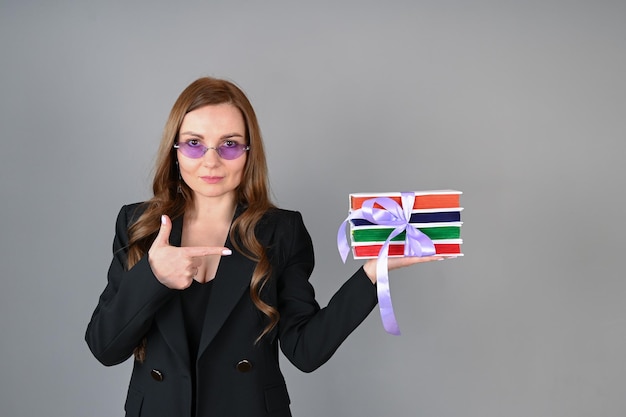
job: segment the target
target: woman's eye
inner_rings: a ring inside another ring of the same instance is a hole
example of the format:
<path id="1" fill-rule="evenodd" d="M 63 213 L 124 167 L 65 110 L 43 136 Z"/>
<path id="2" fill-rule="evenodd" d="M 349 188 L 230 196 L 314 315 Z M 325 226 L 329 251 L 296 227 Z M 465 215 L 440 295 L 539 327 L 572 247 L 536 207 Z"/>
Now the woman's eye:
<path id="1" fill-rule="evenodd" d="M 232 140 L 227 140 L 223 142 L 222 146 L 230 148 L 231 147 L 233 147 L 237 146 L 238 143 Z"/>
<path id="2" fill-rule="evenodd" d="M 188 145 L 194 147 L 200 146 L 200 141 L 196 139 L 191 139 L 187 141 L 187 143 Z"/>

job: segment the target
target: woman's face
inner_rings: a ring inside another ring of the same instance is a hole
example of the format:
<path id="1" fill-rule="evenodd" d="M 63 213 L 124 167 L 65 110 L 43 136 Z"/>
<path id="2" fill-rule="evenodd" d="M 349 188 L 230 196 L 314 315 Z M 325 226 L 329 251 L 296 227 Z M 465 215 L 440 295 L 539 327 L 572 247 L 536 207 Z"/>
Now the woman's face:
<path id="1" fill-rule="evenodd" d="M 186 114 L 181 125 L 179 133 L 179 143 L 180 147 L 177 152 L 180 172 L 183 180 L 193 191 L 195 200 L 203 198 L 235 197 L 235 191 L 241 182 L 243 172 L 248 153 L 244 151 L 234 159 L 223 159 L 215 148 L 224 147 L 223 155 L 227 155 L 227 147 L 232 152 L 234 148 L 245 146 L 246 129 L 243 117 L 239 109 L 230 104 L 220 104 L 201 107 Z M 186 156 L 193 150 L 197 152 L 204 147 L 209 148 L 199 159 Z"/>

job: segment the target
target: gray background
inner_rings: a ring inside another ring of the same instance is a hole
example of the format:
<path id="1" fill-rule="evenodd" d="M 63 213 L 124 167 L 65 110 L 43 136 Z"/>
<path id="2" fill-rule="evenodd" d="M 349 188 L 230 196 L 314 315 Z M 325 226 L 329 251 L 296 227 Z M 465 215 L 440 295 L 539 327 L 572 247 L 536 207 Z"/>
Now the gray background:
<path id="1" fill-rule="evenodd" d="M 622 270 L 624 251 L 624 149 L 626 110 L 626 3 L 617 1 L 369 1 L 262 2 L 246 1 L 44 1 L 0 0 L 0 197 L 0 256 L 2 279 L 0 294 L 0 416 L 121 416 L 131 363 L 107 369 L 95 361 L 83 341 L 83 333 L 106 279 L 115 218 L 120 205 L 148 198 L 155 151 L 169 109 L 184 86 L 201 75 L 231 78 L 247 92 L 258 113 L 267 145 L 273 196 L 280 206 L 302 211 L 315 243 L 318 265 L 312 279 L 323 305 L 360 262 L 341 263 L 335 245 L 336 228 L 346 215 L 348 192 L 453 188 L 463 190 L 465 258 L 392 272 L 391 290 L 403 336 L 385 335 L 376 310 L 326 365 L 312 374 L 302 374 L 283 360 L 295 416 L 490 416 L 622 416 L 626 414 L 626 284 Z"/>

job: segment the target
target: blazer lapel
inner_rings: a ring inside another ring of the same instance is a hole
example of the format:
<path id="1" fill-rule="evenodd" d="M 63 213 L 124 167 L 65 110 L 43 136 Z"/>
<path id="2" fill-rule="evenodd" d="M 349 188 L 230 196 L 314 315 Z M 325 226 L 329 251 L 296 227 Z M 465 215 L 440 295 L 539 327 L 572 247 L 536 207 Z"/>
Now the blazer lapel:
<path id="1" fill-rule="evenodd" d="M 189 348 L 188 346 L 181 300 L 178 295 L 170 300 L 159 312 L 155 317 L 155 321 L 162 334 L 165 341 L 185 365 L 186 367 L 190 366 Z M 172 220 L 172 228 L 170 236 L 170 245 L 175 246 L 180 246 L 181 242 L 183 217 L 181 216 Z"/>
<path id="2" fill-rule="evenodd" d="M 199 346 L 198 358 L 202 355 L 241 298 L 249 289 L 251 277 L 256 263 L 233 249 L 233 254 L 228 256 L 223 256 L 220 261 L 214 282 L 209 304 L 207 308 L 203 329 Z M 225 244 L 226 247 L 233 248 L 229 235 Z M 238 207 L 235 218 L 240 214 L 242 208 Z"/>

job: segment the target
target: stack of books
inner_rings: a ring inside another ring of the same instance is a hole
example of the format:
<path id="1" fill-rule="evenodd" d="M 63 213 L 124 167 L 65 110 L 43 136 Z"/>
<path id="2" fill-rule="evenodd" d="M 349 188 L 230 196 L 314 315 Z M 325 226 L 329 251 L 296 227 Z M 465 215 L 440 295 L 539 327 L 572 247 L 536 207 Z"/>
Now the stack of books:
<path id="1" fill-rule="evenodd" d="M 463 192 L 452 190 L 415 191 L 415 198 L 410 217 L 409 225 L 416 228 L 430 238 L 434 244 L 436 256 L 462 256 L 461 246 L 462 242 L 461 235 L 461 217 L 460 196 Z M 350 230 L 351 246 L 354 259 L 377 258 L 383 245 L 394 229 L 393 226 L 380 225 L 361 218 L 353 218 L 349 220 Z M 349 196 L 351 213 L 362 208 L 365 201 L 382 197 L 390 198 L 402 205 L 401 193 L 356 193 Z M 390 240 L 388 257 L 399 257 L 404 256 L 404 251 L 406 232 L 402 232 Z M 383 209 L 375 203 L 374 208 Z"/>

